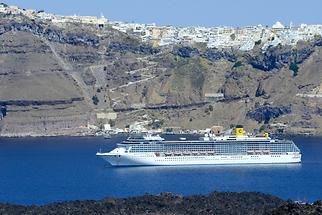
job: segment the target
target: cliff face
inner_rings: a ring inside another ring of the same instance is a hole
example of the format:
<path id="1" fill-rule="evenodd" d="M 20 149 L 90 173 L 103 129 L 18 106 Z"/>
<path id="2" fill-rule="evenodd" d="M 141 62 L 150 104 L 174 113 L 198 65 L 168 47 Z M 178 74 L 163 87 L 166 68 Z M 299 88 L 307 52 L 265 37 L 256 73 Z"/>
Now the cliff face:
<path id="1" fill-rule="evenodd" d="M 135 121 L 160 119 L 164 126 L 192 129 L 202 129 L 218 123 L 226 127 L 235 124 L 244 124 L 250 131 L 278 123 L 284 126 L 277 128 L 271 128 L 293 133 L 301 132 L 305 133 L 322 134 L 321 98 L 313 95 L 321 95 L 322 42 L 318 39 L 310 42 L 301 42 L 295 47 L 280 47 L 270 48 L 262 54 L 259 44 L 251 52 L 241 52 L 237 50 L 227 50 L 207 49 L 198 45 L 189 47 L 181 46 L 162 48 L 155 48 L 148 44 L 144 44 L 132 36 L 107 28 L 102 29 L 91 26 L 70 24 L 62 27 L 30 20 L 20 16 L 1 17 L 0 26 L 0 120 L 0 135 L 56 135 L 65 134 L 74 135 L 85 132 L 87 124 L 101 123 L 95 117 L 95 113 L 107 108 L 119 112 L 116 126 L 123 127 Z M 213 96 L 221 92 L 225 97 L 219 99 Z"/>

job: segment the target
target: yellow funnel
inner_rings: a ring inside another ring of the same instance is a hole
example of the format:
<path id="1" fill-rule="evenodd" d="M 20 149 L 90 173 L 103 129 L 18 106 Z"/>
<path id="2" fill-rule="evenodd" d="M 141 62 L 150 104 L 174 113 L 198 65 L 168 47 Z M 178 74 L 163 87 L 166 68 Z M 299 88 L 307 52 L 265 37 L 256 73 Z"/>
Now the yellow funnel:
<path id="1" fill-rule="evenodd" d="M 236 136 L 244 136 L 244 129 L 243 128 L 237 127 L 236 130 Z"/>
<path id="2" fill-rule="evenodd" d="M 267 132 L 265 132 L 265 136 L 267 140 L 269 137 L 269 133 Z"/>

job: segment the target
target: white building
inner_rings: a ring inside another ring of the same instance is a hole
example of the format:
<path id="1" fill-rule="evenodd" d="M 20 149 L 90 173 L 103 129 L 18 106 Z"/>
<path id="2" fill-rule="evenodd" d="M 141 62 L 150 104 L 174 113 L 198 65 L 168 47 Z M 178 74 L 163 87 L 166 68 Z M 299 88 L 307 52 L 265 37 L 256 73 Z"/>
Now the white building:
<path id="1" fill-rule="evenodd" d="M 0 4 L 0 13 L 7 13 L 6 7 L 2 4 Z"/>
<path id="2" fill-rule="evenodd" d="M 281 22 L 277 21 L 272 27 L 272 29 L 284 29 L 285 28 L 283 24 Z"/>
<path id="3" fill-rule="evenodd" d="M 110 131 L 111 129 L 111 125 L 109 124 L 104 124 L 104 131 Z"/>

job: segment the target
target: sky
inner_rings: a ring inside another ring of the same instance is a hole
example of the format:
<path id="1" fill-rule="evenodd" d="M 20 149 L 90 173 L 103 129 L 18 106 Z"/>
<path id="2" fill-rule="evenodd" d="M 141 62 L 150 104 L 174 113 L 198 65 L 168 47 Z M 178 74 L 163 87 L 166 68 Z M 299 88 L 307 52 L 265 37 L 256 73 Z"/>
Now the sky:
<path id="1" fill-rule="evenodd" d="M 271 26 L 277 21 L 281 21 L 285 26 L 292 22 L 296 25 L 303 23 L 310 24 L 322 24 L 322 0 L 89 0 L 91 1 L 80 0 L 0 0 L 6 4 L 18 6 L 22 8 L 41 10 L 52 13 L 63 15 L 86 15 L 99 16 L 102 12 L 107 19 L 114 21 L 120 21 L 142 23 L 155 23 L 159 25 L 188 26 L 203 26 L 207 27 L 216 26 L 246 26 L 262 24 Z"/>

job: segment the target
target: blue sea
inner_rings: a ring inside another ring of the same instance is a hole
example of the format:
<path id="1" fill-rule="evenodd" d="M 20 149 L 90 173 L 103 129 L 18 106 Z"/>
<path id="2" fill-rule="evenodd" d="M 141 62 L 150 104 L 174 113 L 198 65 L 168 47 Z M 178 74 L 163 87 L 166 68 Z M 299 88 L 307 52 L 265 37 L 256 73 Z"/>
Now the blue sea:
<path id="1" fill-rule="evenodd" d="M 126 137 L 119 136 L 108 140 L 98 137 L 62 137 L 40 138 L 0 138 L 0 202 L 28 205 L 34 204 L 38 205 L 69 200 L 101 199 L 108 196 L 117 197 L 124 197 L 142 195 L 147 193 L 152 194 L 157 194 L 161 192 L 170 192 L 181 195 L 206 194 L 215 191 L 230 191 L 235 192 L 254 191 L 272 194 L 285 199 L 299 200 L 311 202 L 322 198 L 322 137 L 294 137 L 293 139 L 303 153 L 303 164 L 263 165 L 204 166 L 162 167 L 111 167 L 103 160 L 94 155 L 98 150 L 107 151 L 112 149 Z"/>

